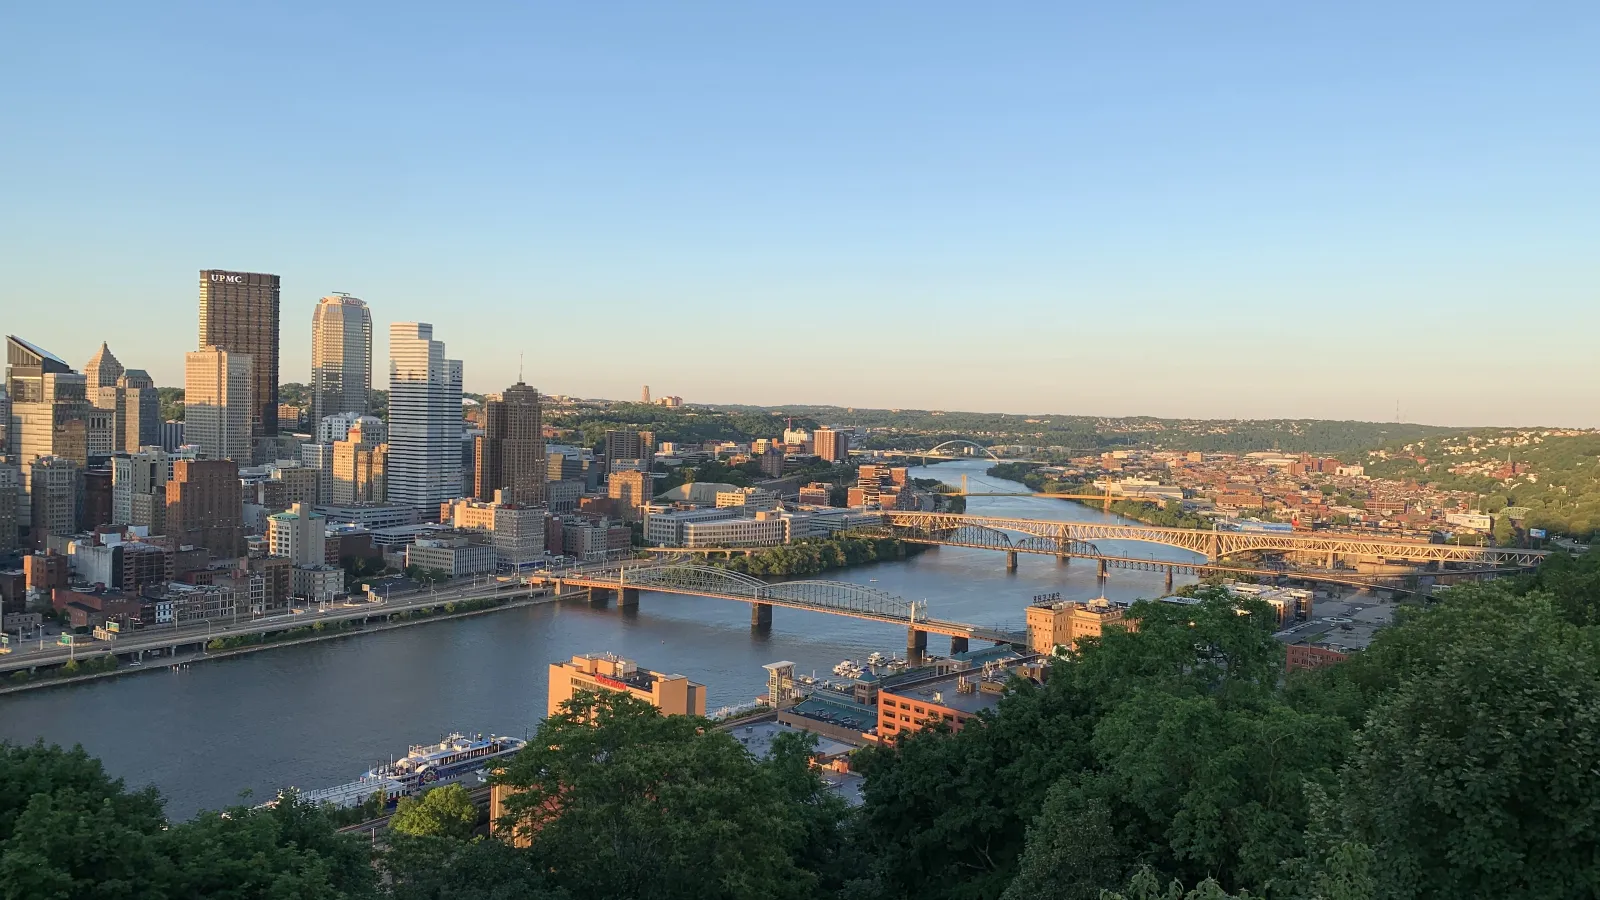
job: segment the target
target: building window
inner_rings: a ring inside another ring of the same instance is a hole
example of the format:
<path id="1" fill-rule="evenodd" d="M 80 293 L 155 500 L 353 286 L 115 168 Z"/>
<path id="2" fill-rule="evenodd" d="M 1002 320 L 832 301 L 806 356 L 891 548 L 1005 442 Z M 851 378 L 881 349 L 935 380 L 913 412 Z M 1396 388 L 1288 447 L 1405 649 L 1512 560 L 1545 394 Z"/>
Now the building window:
<path id="1" fill-rule="evenodd" d="M 914 708 L 914 712 L 919 714 L 923 714 L 927 711 L 923 707 L 919 706 Z"/>

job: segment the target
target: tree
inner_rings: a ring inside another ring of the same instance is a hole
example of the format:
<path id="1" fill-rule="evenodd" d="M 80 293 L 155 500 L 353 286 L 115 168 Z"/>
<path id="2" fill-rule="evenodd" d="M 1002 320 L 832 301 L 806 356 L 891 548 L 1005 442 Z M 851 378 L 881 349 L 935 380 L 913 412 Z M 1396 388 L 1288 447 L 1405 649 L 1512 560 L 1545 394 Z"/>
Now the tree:
<path id="1" fill-rule="evenodd" d="M 465 788 L 457 783 L 431 789 L 419 797 L 405 797 L 400 800 L 390 821 L 390 829 L 405 835 L 443 837 L 465 840 L 470 838 L 478 822 L 479 812 Z"/>
<path id="2" fill-rule="evenodd" d="M 533 854 L 500 841 L 480 839 L 465 842 L 446 837 L 415 837 L 402 834 L 391 834 L 381 861 L 390 883 L 389 896 L 395 900 L 455 900 L 460 897 L 478 900 L 567 900 L 571 895 L 553 885 Z"/>
<path id="3" fill-rule="evenodd" d="M 617 896 L 647 900 L 683 898 L 799 898 L 810 894 L 816 877 L 795 863 L 806 831 L 794 801 L 770 767 L 753 759 L 736 739 L 695 716 L 664 716 L 651 705 L 621 693 L 579 693 L 540 725 L 536 735 L 495 780 L 517 790 L 506 801 L 507 813 L 500 823 L 531 840 L 531 852 L 551 866 L 560 885 L 579 897 Z"/>
<path id="4" fill-rule="evenodd" d="M 1503 592 L 1520 615 L 1502 619 L 1497 630 L 1466 634 L 1435 652 L 1433 661 L 1400 684 L 1372 714 L 1344 778 L 1354 838 L 1372 847 L 1380 896 L 1430 898 L 1572 898 L 1593 896 L 1600 888 L 1600 728 L 1600 644 L 1594 631 L 1560 622 L 1542 597 L 1519 605 Z"/>
<path id="5" fill-rule="evenodd" d="M 1029 827 L 1026 850 L 1020 862 L 1018 872 L 1004 893 L 1003 900 L 1099 900 L 1103 888 L 1120 882 L 1123 867 L 1110 819 L 1110 810 L 1102 799 L 1084 797 L 1071 778 L 1061 781 L 1052 789 L 1040 814 Z"/>
<path id="6" fill-rule="evenodd" d="M 290 796 L 265 809 L 234 807 L 222 813 L 205 812 L 190 822 L 175 825 L 161 835 L 160 843 L 173 868 L 165 896 L 248 900 L 261 897 L 291 897 L 309 900 L 346 900 L 376 896 L 375 880 L 366 846 L 354 837 L 336 833 L 323 810 Z"/>

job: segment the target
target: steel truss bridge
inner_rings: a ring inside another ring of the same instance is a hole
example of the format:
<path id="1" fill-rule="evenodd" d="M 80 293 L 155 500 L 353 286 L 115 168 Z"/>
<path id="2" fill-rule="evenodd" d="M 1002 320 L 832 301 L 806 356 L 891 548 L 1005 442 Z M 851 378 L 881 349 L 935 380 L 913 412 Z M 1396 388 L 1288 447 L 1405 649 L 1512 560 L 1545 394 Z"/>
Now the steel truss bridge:
<path id="1" fill-rule="evenodd" d="M 1461 546 L 1310 534 L 1216 531 L 1151 526 L 976 516 L 961 514 L 908 512 L 884 512 L 884 527 L 896 537 L 912 542 L 1071 556 L 1106 557 L 1092 542 L 1100 540 L 1136 541 L 1176 547 L 1204 556 L 1207 563 L 1215 563 L 1225 557 L 1246 551 L 1273 551 L 1323 555 L 1331 561 L 1338 557 L 1360 557 L 1416 563 L 1457 563 L 1504 568 L 1530 568 L 1539 564 L 1548 551 Z M 1020 540 L 1012 539 L 1011 533 L 1025 535 Z"/>
<path id="2" fill-rule="evenodd" d="M 876 588 L 845 582 L 809 580 L 768 583 L 747 575 L 715 567 L 668 560 L 650 561 L 637 564 L 535 576 L 533 580 L 554 583 L 559 591 L 569 586 L 619 594 L 624 605 L 636 605 L 639 590 L 719 598 L 751 603 L 755 614 L 766 611 L 766 621 L 770 622 L 770 608 L 775 606 L 848 616 L 907 627 L 913 633 L 937 633 L 961 640 L 975 638 L 1001 643 L 1026 643 L 1026 633 L 927 617 L 924 601 L 909 601 Z"/>

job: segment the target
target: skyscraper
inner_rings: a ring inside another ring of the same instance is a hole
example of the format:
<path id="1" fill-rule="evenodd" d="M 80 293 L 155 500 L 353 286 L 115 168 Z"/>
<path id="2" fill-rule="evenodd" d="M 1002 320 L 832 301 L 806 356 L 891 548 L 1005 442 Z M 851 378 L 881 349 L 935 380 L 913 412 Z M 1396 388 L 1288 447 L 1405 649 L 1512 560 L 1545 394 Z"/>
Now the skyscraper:
<path id="1" fill-rule="evenodd" d="M 185 441 L 200 445 L 202 457 L 210 459 L 230 459 L 249 466 L 253 458 L 251 415 L 256 406 L 253 402 L 253 360 L 247 355 L 212 346 L 186 354 L 185 400 Z"/>
<path id="2" fill-rule="evenodd" d="M 372 384 L 371 368 L 372 326 L 370 311 L 363 300 L 340 293 L 321 298 L 314 312 L 312 327 L 312 408 L 310 421 L 314 424 L 326 417 L 342 413 L 369 413 Z"/>
<path id="3" fill-rule="evenodd" d="M 161 428 L 159 394 L 153 380 L 144 369 L 129 369 L 117 380 L 116 395 L 117 432 L 121 442 L 118 449 L 133 453 L 143 447 L 160 444 Z"/>
<path id="4" fill-rule="evenodd" d="M 86 380 L 59 357 L 15 336 L 7 336 L 7 391 L 11 404 L 9 450 L 20 470 L 23 490 L 18 499 L 17 514 L 19 522 L 31 523 L 32 468 L 34 460 L 47 456 L 63 457 L 73 462 L 79 472 L 87 465 L 89 445 L 88 425 L 92 408 L 87 399 Z"/>
<path id="5" fill-rule="evenodd" d="M 444 342 L 433 340 L 432 324 L 411 322 L 390 324 L 389 454 L 386 483 L 387 501 L 426 510 L 430 519 L 438 515 L 441 502 L 461 496 L 462 410 L 462 361 L 446 359 Z"/>
<path id="6" fill-rule="evenodd" d="M 486 397 L 484 434 L 478 437 L 475 458 L 475 494 L 479 500 L 492 501 L 497 490 L 503 490 L 505 501 L 518 504 L 533 505 L 545 502 L 547 461 L 542 429 L 542 413 L 538 391 L 520 381 L 502 393 Z"/>
<path id="7" fill-rule="evenodd" d="M 103 342 L 101 347 L 90 359 L 85 367 L 84 372 L 91 395 L 96 389 L 114 387 L 118 378 L 124 374 L 124 368 L 110 350 L 107 343 Z"/>
<path id="8" fill-rule="evenodd" d="M 77 531 L 82 507 L 82 468 L 74 460 L 59 456 L 43 456 L 32 460 L 30 477 L 32 538 L 35 547 L 44 548 L 50 535 L 70 535 Z"/>
<path id="9" fill-rule="evenodd" d="M 605 439 L 607 473 L 617 470 L 616 463 L 623 460 L 639 460 L 645 457 L 645 445 L 640 431 L 627 429 L 607 430 Z"/>
<path id="10" fill-rule="evenodd" d="M 265 457 L 273 451 L 278 432 L 279 375 L 280 279 L 277 275 L 202 269 L 200 273 L 199 345 L 249 356 L 253 367 L 250 422 L 253 454 L 257 449 Z M 244 456 L 241 461 L 252 462 L 252 456 Z"/>

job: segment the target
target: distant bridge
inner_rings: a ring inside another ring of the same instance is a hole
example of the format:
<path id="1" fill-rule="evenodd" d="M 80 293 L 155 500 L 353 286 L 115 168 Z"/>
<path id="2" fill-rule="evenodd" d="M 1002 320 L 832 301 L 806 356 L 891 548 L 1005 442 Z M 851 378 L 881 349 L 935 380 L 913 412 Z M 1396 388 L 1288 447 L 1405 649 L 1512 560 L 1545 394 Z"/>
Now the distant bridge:
<path id="1" fill-rule="evenodd" d="M 637 564 L 534 575 L 529 582 L 552 584 L 560 595 L 567 587 L 587 588 L 595 599 L 616 595 L 624 607 L 637 607 L 640 590 L 743 601 L 752 604 L 752 626 L 770 626 L 773 606 L 839 615 L 902 626 L 908 628 L 908 651 L 921 655 L 929 632 L 952 637 L 952 650 L 965 650 L 969 639 L 976 638 L 1001 643 L 1026 643 L 1026 632 L 931 618 L 926 613 L 926 601 L 909 601 L 876 588 L 845 582 L 810 580 L 771 583 L 725 569 L 679 561 L 669 557 L 662 561 L 642 561 Z"/>
<path id="2" fill-rule="evenodd" d="M 1176 547 L 1204 556 L 1207 563 L 1216 563 L 1224 557 L 1243 552 L 1261 550 L 1324 555 L 1330 564 L 1339 557 L 1360 557 L 1416 563 L 1461 563 L 1502 568 L 1530 568 L 1538 565 L 1549 552 L 1511 548 L 1474 547 L 1355 537 L 1297 533 L 1204 530 L 1149 526 L 978 516 L 959 514 L 885 511 L 884 526 L 895 536 L 910 542 L 964 546 L 1061 555 L 1104 556 L 1098 552 L 1074 552 L 1093 546 L 1092 542 L 1102 540 L 1134 541 Z M 1005 540 L 1011 546 L 1000 546 L 994 532 L 1027 534 L 1021 541 Z"/>

